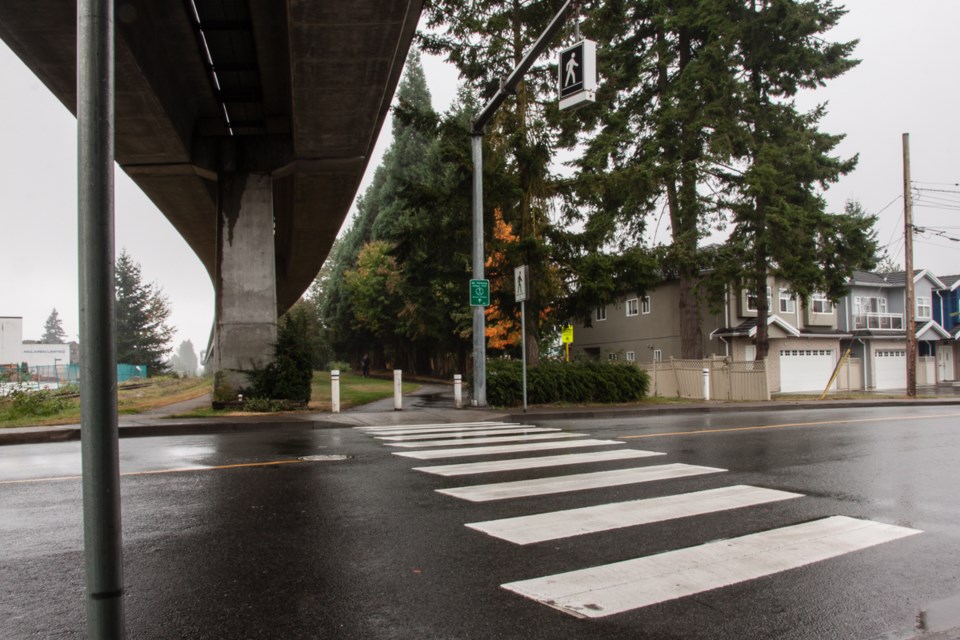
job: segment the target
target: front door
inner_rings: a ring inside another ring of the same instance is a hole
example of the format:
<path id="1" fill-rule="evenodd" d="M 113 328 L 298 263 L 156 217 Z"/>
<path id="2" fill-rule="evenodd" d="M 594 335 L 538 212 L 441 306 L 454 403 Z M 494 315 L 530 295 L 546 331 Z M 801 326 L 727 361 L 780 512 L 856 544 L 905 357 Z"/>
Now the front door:
<path id="1" fill-rule="evenodd" d="M 949 343 L 945 344 L 938 344 L 937 349 L 937 364 L 938 362 L 937 378 L 938 382 L 947 382 L 956 380 L 953 358 L 953 345 Z"/>

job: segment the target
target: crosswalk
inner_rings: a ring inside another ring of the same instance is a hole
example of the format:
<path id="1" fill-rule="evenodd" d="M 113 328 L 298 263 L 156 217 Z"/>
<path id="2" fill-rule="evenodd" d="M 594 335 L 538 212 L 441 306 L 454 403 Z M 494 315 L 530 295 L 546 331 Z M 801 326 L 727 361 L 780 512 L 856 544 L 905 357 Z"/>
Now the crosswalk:
<path id="1" fill-rule="evenodd" d="M 600 618 L 775 574 L 921 533 L 915 529 L 841 516 L 834 516 L 699 545 L 500 585 L 504 589 L 579 618 Z M 416 471 L 443 477 L 535 470 L 572 465 L 573 473 L 437 489 L 438 493 L 475 503 L 579 492 L 588 496 L 597 489 L 663 481 L 678 478 L 700 476 L 722 480 L 725 469 L 679 463 L 661 463 L 663 452 L 627 448 L 623 441 L 594 439 L 585 434 L 514 423 L 479 422 L 473 423 L 359 427 L 386 446 L 412 450 L 392 451 L 393 455 L 424 461 L 470 458 L 465 462 L 412 467 Z M 803 497 L 797 493 L 746 485 L 732 485 L 691 492 L 490 520 L 464 523 L 468 528 L 512 544 L 525 545 L 765 505 L 773 505 Z M 639 466 L 589 471 L 591 465 L 635 460 Z"/>

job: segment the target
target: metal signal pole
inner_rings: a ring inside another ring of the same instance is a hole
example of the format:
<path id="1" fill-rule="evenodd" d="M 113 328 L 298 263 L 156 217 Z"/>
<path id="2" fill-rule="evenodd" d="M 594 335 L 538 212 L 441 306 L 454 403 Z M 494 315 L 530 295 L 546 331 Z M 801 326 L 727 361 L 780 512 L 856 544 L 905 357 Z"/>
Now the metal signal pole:
<path id="1" fill-rule="evenodd" d="M 552 39 L 561 29 L 577 0 L 567 0 L 535 43 L 501 85 L 498 91 L 473 122 L 471 126 L 473 170 L 473 240 L 472 273 L 474 279 L 484 279 L 483 214 L 482 169 L 482 144 L 485 126 L 508 96 L 515 94 L 517 86 L 534 62 L 547 47 Z M 473 306 L 474 383 L 473 398 L 475 406 L 486 406 L 485 320 L 485 307 Z"/>
<path id="2" fill-rule="evenodd" d="M 114 2 L 110 0 L 79 0 L 77 41 L 78 201 L 81 434 L 83 515 L 86 592 L 86 625 L 88 638 L 111 639 L 125 637 L 123 594 L 115 335 L 114 235 Z"/>

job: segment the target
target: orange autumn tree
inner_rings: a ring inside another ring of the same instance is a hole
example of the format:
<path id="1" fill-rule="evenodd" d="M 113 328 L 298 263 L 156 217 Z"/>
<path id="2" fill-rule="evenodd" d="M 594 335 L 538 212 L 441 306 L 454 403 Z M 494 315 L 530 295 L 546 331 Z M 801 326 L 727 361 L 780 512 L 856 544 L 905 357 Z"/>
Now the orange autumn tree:
<path id="1" fill-rule="evenodd" d="M 512 271 L 507 260 L 507 247 L 518 243 L 519 239 L 514 233 L 510 224 L 505 222 L 501 211 L 498 207 L 494 212 L 493 239 L 488 257 L 485 264 L 485 271 L 490 282 L 491 304 L 485 310 L 487 347 L 492 350 L 505 351 L 519 345 L 521 341 L 519 311 L 513 303 L 512 292 Z"/>

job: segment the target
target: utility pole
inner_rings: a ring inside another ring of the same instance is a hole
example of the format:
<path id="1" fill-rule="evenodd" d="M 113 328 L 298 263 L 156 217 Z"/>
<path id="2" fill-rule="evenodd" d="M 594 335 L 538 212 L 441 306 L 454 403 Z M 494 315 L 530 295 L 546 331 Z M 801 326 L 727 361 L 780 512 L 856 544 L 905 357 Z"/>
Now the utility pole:
<path id="1" fill-rule="evenodd" d="M 903 158 L 904 220 L 905 287 L 906 347 L 906 389 L 907 397 L 916 398 L 916 358 L 917 350 L 916 339 L 913 264 L 913 224 L 912 219 L 913 209 L 910 166 L 909 143 L 909 133 L 903 133 L 902 138 Z"/>
<path id="2" fill-rule="evenodd" d="M 567 0 L 532 47 L 504 81 L 498 91 L 472 123 L 473 197 L 472 214 L 473 234 L 472 277 L 477 280 L 484 280 L 483 215 L 482 166 L 482 143 L 486 124 L 509 95 L 514 95 L 518 84 L 537 58 L 547 47 L 552 39 L 561 29 L 567 17 L 573 8 L 576 0 Z M 474 360 L 473 403 L 480 408 L 486 405 L 485 307 L 473 306 L 473 356 Z"/>

